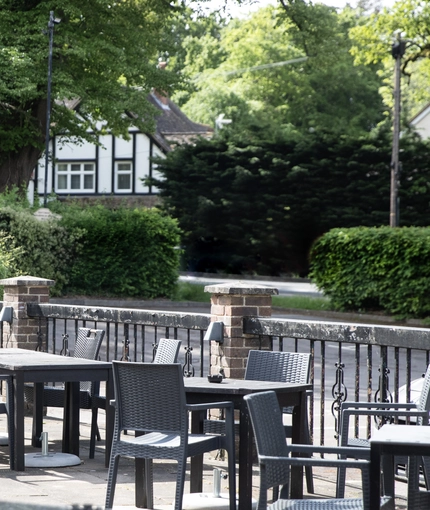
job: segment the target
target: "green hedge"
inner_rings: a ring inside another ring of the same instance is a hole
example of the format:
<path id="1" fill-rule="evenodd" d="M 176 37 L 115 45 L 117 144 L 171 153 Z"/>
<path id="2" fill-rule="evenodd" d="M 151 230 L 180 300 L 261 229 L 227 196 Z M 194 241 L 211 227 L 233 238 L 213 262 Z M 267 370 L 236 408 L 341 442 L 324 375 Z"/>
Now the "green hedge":
<path id="1" fill-rule="evenodd" d="M 28 275 L 46 278 L 55 280 L 55 285 L 51 290 L 51 295 L 59 295 L 68 279 L 67 271 L 74 257 L 74 247 L 77 241 L 76 236 L 69 232 L 55 220 L 43 221 L 37 220 L 28 209 L 5 207 L 0 209 L 0 249 L 4 250 L 1 258 L 7 258 L 7 266 L 3 272 L 5 277 Z"/>
<path id="2" fill-rule="evenodd" d="M 124 207 L 113 211 L 101 205 L 83 208 L 71 205 L 61 210 L 62 218 L 61 224 L 70 232 L 77 236 L 82 236 L 69 273 L 69 282 L 64 291 L 70 293 L 91 295 L 122 296 L 150 298 L 171 295 L 174 290 L 178 275 L 180 253 L 177 247 L 180 241 L 180 233 L 176 221 L 153 209 L 131 209 Z"/>
<path id="3" fill-rule="evenodd" d="M 311 277 L 318 287 L 329 297 L 336 308 L 344 310 L 380 310 L 402 318 L 411 317 L 421 318 L 430 316 L 430 228 L 410 227 L 392 229 L 388 227 L 372 228 L 359 227 L 347 229 L 334 229 L 325 234 L 314 243 L 311 252 Z"/>

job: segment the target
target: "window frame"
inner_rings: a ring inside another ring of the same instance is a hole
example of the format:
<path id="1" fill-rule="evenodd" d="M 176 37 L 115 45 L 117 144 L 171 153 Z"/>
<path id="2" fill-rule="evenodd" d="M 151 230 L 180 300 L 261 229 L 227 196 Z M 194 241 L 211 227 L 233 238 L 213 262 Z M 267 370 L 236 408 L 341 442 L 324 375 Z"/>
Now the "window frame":
<path id="1" fill-rule="evenodd" d="M 83 193 L 94 194 L 96 191 L 96 162 L 87 160 L 81 161 L 75 161 L 71 160 L 69 161 L 58 161 L 55 165 L 55 193 L 60 194 L 70 194 Z M 85 188 L 85 176 L 92 176 L 92 188 Z M 59 188 L 59 177 L 66 177 L 67 183 L 66 188 Z M 75 177 L 79 175 L 79 188 L 72 188 L 72 177 Z M 79 165 L 79 171 L 71 169 L 73 165 Z M 91 171 L 85 168 L 86 165 L 91 165 Z M 62 166 L 67 166 L 66 170 L 59 169 Z"/>
<path id="2" fill-rule="evenodd" d="M 128 159 L 115 160 L 114 171 L 114 193 L 118 194 L 122 194 L 133 193 L 133 161 Z M 129 175 L 129 182 L 130 186 L 126 189 L 120 188 L 119 185 L 119 177 L 123 175 Z M 130 166 L 128 170 L 119 169 L 119 165 L 123 165 L 126 164 Z"/>

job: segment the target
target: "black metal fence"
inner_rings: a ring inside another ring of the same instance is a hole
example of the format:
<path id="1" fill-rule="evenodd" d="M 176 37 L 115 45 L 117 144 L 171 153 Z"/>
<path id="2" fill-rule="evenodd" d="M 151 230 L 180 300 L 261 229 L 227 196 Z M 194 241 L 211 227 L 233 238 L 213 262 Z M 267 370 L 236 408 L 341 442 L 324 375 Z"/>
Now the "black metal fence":
<path id="1" fill-rule="evenodd" d="M 416 396 L 411 385 L 413 381 L 422 377 L 428 367 L 430 356 L 430 329 L 393 326 L 380 326 L 364 324 L 353 324 L 303 320 L 249 318 L 244 318 L 244 333 L 258 335 L 261 339 L 269 337 L 272 350 L 309 352 L 312 358 L 311 377 L 314 387 L 313 395 L 310 400 L 310 425 L 314 435 L 314 441 L 324 444 L 337 438 L 338 433 L 340 405 L 343 401 L 390 402 L 408 402 Z M 354 426 L 354 432 L 357 437 L 360 428 L 364 437 L 369 435 L 374 422 L 369 418 L 360 421 L 357 417 Z"/>
<path id="2" fill-rule="evenodd" d="M 285 319 L 270 319 L 254 317 L 243 317 L 243 333 L 260 336 L 261 340 L 269 338 L 271 350 L 309 352 L 312 358 L 311 375 L 314 391 L 310 399 L 310 425 L 315 443 L 328 444 L 336 441 L 338 431 L 340 406 L 343 401 L 411 401 L 414 397 L 412 382 L 424 374 L 430 359 L 430 329 Z M 128 359 L 132 361 L 152 361 L 158 340 L 163 337 L 182 339 L 179 362 L 183 364 L 184 376 L 205 376 L 209 370 L 209 345 L 204 340 L 204 334 L 211 322 L 208 314 L 46 304 L 27 304 L 27 315 L 40 319 L 40 332 L 47 322 L 47 334 L 40 334 L 38 348 L 59 354 L 69 342 L 68 348 L 73 352 L 73 342 L 79 327 L 84 326 L 105 329 L 106 335 L 101 352 L 101 360 Z M 356 420 L 355 433 L 363 430 L 368 436 L 374 423 L 368 418 L 364 424 Z"/>
<path id="3" fill-rule="evenodd" d="M 203 375 L 208 374 L 209 345 L 203 339 L 210 322 L 210 314 L 151 311 L 145 310 L 45 304 L 27 304 L 27 316 L 38 318 L 40 323 L 38 344 L 38 349 L 58 354 L 66 348 L 72 351 L 79 327 L 102 328 L 106 332 L 100 353 L 101 359 L 106 361 L 126 359 L 132 361 L 152 361 L 159 338 L 173 338 L 182 340 L 179 361 L 183 364 L 184 376 Z M 46 334 L 41 333 L 46 330 Z"/>

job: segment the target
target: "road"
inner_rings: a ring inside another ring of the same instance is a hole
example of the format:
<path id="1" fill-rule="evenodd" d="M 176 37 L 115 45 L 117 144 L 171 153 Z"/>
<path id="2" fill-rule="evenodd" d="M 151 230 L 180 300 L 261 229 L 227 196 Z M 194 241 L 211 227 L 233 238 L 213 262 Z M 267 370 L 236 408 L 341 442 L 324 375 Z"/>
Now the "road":
<path id="1" fill-rule="evenodd" d="M 264 285 L 278 289 L 280 296 L 295 296 L 300 295 L 310 297 L 323 297 L 323 293 L 319 291 L 315 285 L 306 281 L 281 281 L 263 280 L 265 279 L 257 280 L 253 279 L 251 280 L 238 276 L 237 280 L 233 280 L 230 278 L 203 276 L 184 275 L 179 277 L 180 281 L 185 282 L 206 285 L 221 283 L 225 283 L 229 281 L 247 281 L 259 285 Z"/>

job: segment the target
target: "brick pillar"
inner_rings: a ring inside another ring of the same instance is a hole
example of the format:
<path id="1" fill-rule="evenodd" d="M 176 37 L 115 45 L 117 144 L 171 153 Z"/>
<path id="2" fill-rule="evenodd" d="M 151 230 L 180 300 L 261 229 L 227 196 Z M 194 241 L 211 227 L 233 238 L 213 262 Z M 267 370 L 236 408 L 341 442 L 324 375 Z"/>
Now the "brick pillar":
<path id="1" fill-rule="evenodd" d="M 278 295 L 278 290 L 272 287 L 252 284 L 252 282 L 234 281 L 228 283 L 206 286 L 205 292 L 211 292 L 211 307 L 212 321 L 220 321 L 224 323 L 224 343 L 220 344 L 211 340 L 210 353 L 210 374 L 217 374 L 222 367 L 226 377 L 240 379 L 244 378 L 247 357 L 249 350 L 260 348 L 260 341 L 258 336 L 243 334 L 243 316 L 253 316 L 270 317 L 272 313 L 272 295 Z M 261 348 L 269 348 L 268 338 L 262 343 Z"/>
<path id="2" fill-rule="evenodd" d="M 39 320 L 27 317 L 26 303 L 49 303 L 49 289 L 55 282 L 51 280 L 29 276 L 20 276 L 20 277 L 4 279 L 0 280 L 0 285 L 4 286 L 3 307 L 9 306 L 13 307 L 13 319 L 11 324 L 3 321 L 3 330 L 2 347 L 15 347 L 35 350 L 37 346 L 39 329 Z M 46 339 L 46 330 L 41 332 Z"/>

